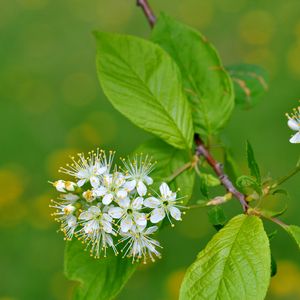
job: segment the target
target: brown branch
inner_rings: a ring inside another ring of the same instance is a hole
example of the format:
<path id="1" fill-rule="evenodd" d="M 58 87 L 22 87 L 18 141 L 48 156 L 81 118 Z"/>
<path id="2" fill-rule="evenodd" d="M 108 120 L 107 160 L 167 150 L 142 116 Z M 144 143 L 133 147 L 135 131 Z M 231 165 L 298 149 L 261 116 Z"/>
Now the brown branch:
<path id="1" fill-rule="evenodd" d="M 153 12 L 147 0 L 137 0 L 137 6 L 141 7 L 146 17 L 151 28 L 155 25 L 156 21 L 156 17 Z"/>
<path id="2" fill-rule="evenodd" d="M 243 208 L 244 212 L 246 212 L 249 207 L 249 206 L 246 200 L 246 196 L 237 190 L 226 174 L 224 173 L 223 169 L 222 164 L 216 161 L 205 146 L 205 145 L 198 134 L 195 134 L 194 139 L 196 146 L 196 155 L 201 156 L 203 156 L 207 162 L 212 168 L 218 177 L 222 184 L 226 189 L 229 192 L 236 198 L 238 199 L 241 204 Z"/>

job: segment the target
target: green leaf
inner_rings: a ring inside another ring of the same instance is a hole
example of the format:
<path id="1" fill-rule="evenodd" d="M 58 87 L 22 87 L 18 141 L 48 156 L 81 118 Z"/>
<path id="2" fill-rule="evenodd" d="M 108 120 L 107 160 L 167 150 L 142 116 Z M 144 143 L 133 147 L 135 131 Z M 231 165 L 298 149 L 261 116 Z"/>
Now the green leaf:
<path id="1" fill-rule="evenodd" d="M 257 182 L 255 178 L 249 176 L 243 175 L 241 176 L 239 176 L 236 181 L 236 184 L 239 189 L 239 190 L 248 195 L 249 195 L 255 191 L 259 194 L 261 194 L 261 188 L 259 184 Z"/>
<path id="2" fill-rule="evenodd" d="M 208 215 L 210 223 L 217 229 L 215 230 L 221 230 L 219 229 L 223 228 L 227 221 L 227 218 L 222 207 L 218 205 L 213 207 L 208 210 Z"/>
<path id="3" fill-rule="evenodd" d="M 277 263 L 272 253 L 271 254 L 271 277 L 274 277 L 277 273 Z"/>
<path id="4" fill-rule="evenodd" d="M 173 173 L 182 167 L 182 166 L 191 161 L 191 157 L 188 151 L 182 150 L 177 149 L 170 146 L 162 141 L 158 139 L 153 139 L 139 146 L 135 151 L 135 153 L 143 153 L 152 156 L 153 160 L 157 162 L 153 172 L 150 176 L 156 178 L 158 182 L 167 181 Z M 171 188 L 175 191 L 175 190 L 180 189 L 179 193 L 179 197 L 185 197 L 181 200 L 186 204 L 191 197 L 193 192 L 194 183 L 195 177 L 195 173 L 194 169 L 187 169 L 175 178 L 170 184 Z"/>
<path id="5" fill-rule="evenodd" d="M 262 96 L 268 89 L 268 82 L 269 80 L 267 72 L 261 67 L 256 65 L 244 64 L 238 64 L 226 68 L 228 71 L 232 79 L 234 84 L 235 96 L 235 101 L 237 105 L 245 109 L 249 109 L 253 107 L 258 103 Z"/>
<path id="6" fill-rule="evenodd" d="M 221 183 L 219 179 L 213 175 L 211 174 L 203 173 L 201 172 L 199 176 L 200 176 L 200 178 L 204 181 L 206 186 L 209 187 L 215 187 L 220 185 Z"/>
<path id="7" fill-rule="evenodd" d="M 182 284 L 180 292 L 179 300 L 189 300 L 193 299 L 202 300 L 213 300 L 217 299 L 228 300 L 236 299 L 251 300 L 257 300 L 264 299 L 267 291 L 270 279 L 271 263 L 269 241 L 261 220 L 255 216 L 238 215 L 227 223 L 227 225 L 217 233 L 208 244 L 204 250 L 200 252 L 195 262 L 191 265 L 187 271 Z"/>
<path id="8" fill-rule="evenodd" d="M 249 141 L 247 141 L 247 155 L 248 165 L 250 172 L 250 174 L 256 178 L 260 186 L 261 183 L 261 177 L 259 167 L 255 159 L 254 152 L 252 147 Z"/>
<path id="9" fill-rule="evenodd" d="M 112 254 L 112 255 L 105 258 L 97 259 L 90 257 L 88 252 L 84 251 L 84 247 L 81 242 L 74 240 L 70 242 L 67 242 L 65 250 L 65 263 L 64 270 L 65 274 L 68 279 L 77 281 L 81 284 L 76 288 L 73 299 L 80 300 L 107 300 L 114 299 L 123 287 L 135 270 L 137 265 L 131 263 L 131 260 L 124 258 L 120 255 L 116 256 Z"/>
<path id="10" fill-rule="evenodd" d="M 223 66 L 215 48 L 207 41 L 207 39 L 194 29 L 183 24 L 162 13 L 159 17 L 152 33 L 152 40 L 160 45 L 171 55 L 178 65 L 181 71 L 183 77 L 185 90 L 191 104 L 195 131 L 201 134 L 210 136 L 216 134 L 227 122 L 232 112 L 234 105 L 234 93 L 232 81 L 229 75 Z"/>
<path id="11" fill-rule="evenodd" d="M 286 226 L 285 228 L 288 232 L 293 238 L 297 244 L 300 250 L 300 227 L 295 225 L 288 225 L 290 226 Z"/>
<path id="12" fill-rule="evenodd" d="M 178 68 L 168 54 L 155 44 L 136 37 L 97 32 L 95 34 L 97 41 L 97 67 L 99 79 L 104 92 L 107 97 L 116 109 L 118 110 L 136 125 L 156 135 L 175 147 L 182 149 L 187 148 L 191 148 L 193 136 L 192 118 L 189 104 L 182 90 L 181 77 Z"/>

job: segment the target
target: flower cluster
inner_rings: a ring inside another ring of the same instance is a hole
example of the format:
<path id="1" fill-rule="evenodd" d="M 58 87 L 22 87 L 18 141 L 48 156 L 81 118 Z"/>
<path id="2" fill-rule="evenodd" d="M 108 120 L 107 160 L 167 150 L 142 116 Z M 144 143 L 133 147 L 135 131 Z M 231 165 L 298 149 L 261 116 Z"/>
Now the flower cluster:
<path id="1" fill-rule="evenodd" d="M 61 229 L 65 235 L 66 239 L 71 240 L 74 236 L 85 243 L 90 250 L 92 256 L 99 258 L 102 252 L 106 255 L 107 248 L 111 248 L 117 256 L 120 248 L 124 256 L 132 257 L 133 262 L 142 258 L 145 262 L 148 256 L 152 260 L 160 255 L 157 249 L 161 247 L 158 241 L 154 240 L 151 236 L 158 228 L 157 224 L 167 217 L 172 224 L 172 219 L 177 221 L 181 220 L 180 202 L 175 192 L 172 191 L 166 183 L 161 183 L 158 193 L 154 196 L 149 193 L 149 186 L 153 184 L 153 180 L 149 175 L 153 169 L 153 165 L 148 157 L 137 156 L 132 160 L 121 159 L 122 167 L 113 166 L 114 153 L 110 152 L 108 156 L 103 150 L 89 152 L 87 158 L 82 154 L 78 154 L 78 159 L 72 158 L 72 163 L 59 171 L 75 178 L 74 181 L 59 180 L 51 184 L 61 193 L 56 201 L 52 200 L 50 206 L 56 209 L 54 215 L 61 224 Z"/>
<path id="2" fill-rule="evenodd" d="M 289 141 L 292 143 L 300 143 L 300 107 L 296 108 L 294 108 L 292 113 L 290 114 L 286 114 L 286 115 L 288 119 L 288 126 L 293 130 L 298 132 L 292 136 Z"/>

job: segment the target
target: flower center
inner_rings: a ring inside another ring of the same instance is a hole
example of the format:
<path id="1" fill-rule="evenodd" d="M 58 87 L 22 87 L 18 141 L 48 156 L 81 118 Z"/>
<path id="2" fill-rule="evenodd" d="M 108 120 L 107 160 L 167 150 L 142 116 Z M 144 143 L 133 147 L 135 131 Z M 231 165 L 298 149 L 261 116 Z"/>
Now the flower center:
<path id="1" fill-rule="evenodd" d="M 133 212 L 134 211 L 130 208 L 128 209 L 127 210 L 127 214 L 132 214 Z"/>

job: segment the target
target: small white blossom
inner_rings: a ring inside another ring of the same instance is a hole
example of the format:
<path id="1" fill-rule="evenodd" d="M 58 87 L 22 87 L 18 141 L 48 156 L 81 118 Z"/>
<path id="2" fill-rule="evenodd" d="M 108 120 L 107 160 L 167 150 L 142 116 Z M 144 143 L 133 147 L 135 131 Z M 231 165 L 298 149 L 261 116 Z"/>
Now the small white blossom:
<path id="1" fill-rule="evenodd" d="M 99 188 L 95 189 L 94 190 L 95 195 L 98 197 L 103 197 L 101 202 L 105 205 L 108 205 L 113 201 L 119 202 L 118 201 L 126 198 L 128 193 L 127 192 L 125 188 L 123 187 L 125 183 L 125 178 L 123 174 L 119 172 L 116 172 L 112 174 L 107 174 L 103 176 L 103 179 L 102 184 Z"/>
<path id="2" fill-rule="evenodd" d="M 93 256 L 99 258 L 102 250 L 104 251 L 104 256 L 106 256 L 106 248 L 111 247 L 117 253 L 113 240 L 111 236 L 116 234 L 112 226 L 112 219 L 106 212 L 102 212 L 99 206 L 90 206 L 88 210 L 81 213 L 78 218 L 81 226 L 83 226 L 77 233 L 78 237 L 83 239 L 84 242 L 87 243 L 87 247 L 91 247 L 90 251 Z"/>
<path id="3" fill-rule="evenodd" d="M 293 130 L 298 132 L 292 136 L 289 141 L 292 143 L 300 143 L 300 105 L 297 109 L 295 108 L 291 114 L 286 114 L 286 115 L 288 119 L 288 126 Z"/>
<path id="4" fill-rule="evenodd" d="M 126 169 L 126 177 L 127 181 L 124 186 L 128 191 L 133 191 L 136 187 L 137 193 L 138 191 L 139 196 L 145 196 L 147 192 L 147 185 L 151 185 L 153 183 L 153 179 L 152 178 L 148 176 L 152 171 L 153 170 L 153 166 L 150 159 L 149 159 L 147 155 L 143 160 L 143 158 L 142 154 L 139 158 L 136 156 L 133 162 L 129 160 L 127 161 L 124 159 L 122 160 L 124 165 Z"/>
<path id="5" fill-rule="evenodd" d="M 112 165 L 113 157 L 113 151 L 106 158 L 105 151 L 90 152 L 86 159 L 83 154 L 79 154 L 79 158 L 76 162 L 72 157 L 73 163 L 66 168 L 62 168 L 61 171 L 76 178 L 76 182 L 59 180 L 51 184 L 61 193 L 58 197 L 50 206 L 56 210 L 53 214 L 56 220 L 61 223 L 61 230 L 65 235 L 65 239 L 71 240 L 74 236 L 85 244 L 94 258 L 99 258 L 103 252 L 106 257 L 107 249 L 111 248 L 117 256 L 118 252 L 115 243 L 115 235 L 121 237 L 118 244 L 123 243 L 124 256 L 132 257 L 132 262 L 142 259 L 146 262 L 148 256 L 152 261 L 156 257 L 160 257 L 160 253 L 156 250 L 160 246 L 159 242 L 149 237 L 159 228 L 155 226 L 149 227 L 148 217 L 152 223 L 157 223 L 167 216 L 170 221 L 170 216 L 176 220 L 181 220 L 181 213 L 177 204 L 176 193 L 172 192 L 166 183 L 160 185 L 160 195 L 144 199 L 149 185 L 154 182 L 149 175 L 153 168 L 149 158 L 140 156 L 131 161 L 122 160 L 125 170 Z"/>
<path id="6" fill-rule="evenodd" d="M 141 228 L 145 228 L 147 224 L 147 219 L 145 214 L 140 212 L 143 206 L 143 197 L 139 197 L 135 198 L 132 202 L 128 197 L 124 199 L 123 199 L 118 202 L 119 206 L 120 207 L 111 207 L 108 212 L 111 217 L 121 220 L 120 224 L 120 228 L 122 232 L 128 232 L 133 226 L 137 226 Z"/>
<path id="7" fill-rule="evenodd" d="M 142 229 L 138 227 L 134 227 L 129 231 L 125 233 L 120 234 L 124 237 L 120 241 L 120 243 L 125 243 L 125 245 L 121 252 L 124 252 L 124 256 L 132 257 L 132 261 L 138 261 L 143 258 L 143 262 L 146 263 L 148 256 L 154 262 L 156 257 L 160 258 L 160 254 L 156 248 L 159 247 L 161 248 L 159 242 L 149 237 L 151 235 L 159 228 L 157 226 L 153 226 L 145 229 Z"/>
<path id="8" fill-rule="evenodd" d="M 83 186 L 86 182 L 90 182 L 92 187 L 97 188 L 100 184 L 100 176 L 108 172 L 109 172 L 112 162 L 114 154 L 111 151 L 108 158 L 107 158 L 104 151 L 100 150 L 90 152 L 86 159 L 83 153 L 79 153 L 77 161 L 74 157 L 72 158 L 73 162 L 72 164 L 67 164 L 67 168 L 61 168 L 60 171 L 69 175 L 73 176 L 78 179 L 77 184 L 79 187 Z"/>
<path id="9" fill-rule="evenodd" d="M 176 193 L 171 191 L 169 187 L 166 183 L 162 183 L 160 186 L 160 191 L 161 195 L 158 197 L 150 197 L 146 199 L 145 198 L 144 205 L 149 208 L 152 208 L 153 210 L 150 215 L 150 221 L 155 224 L 161 221 L 167 216 L 171 223 L 172 223 L 169 217 L 169 215 L 178 221 L 181 220 L 181 212 L 177 206 L 177 202 Z"/>

